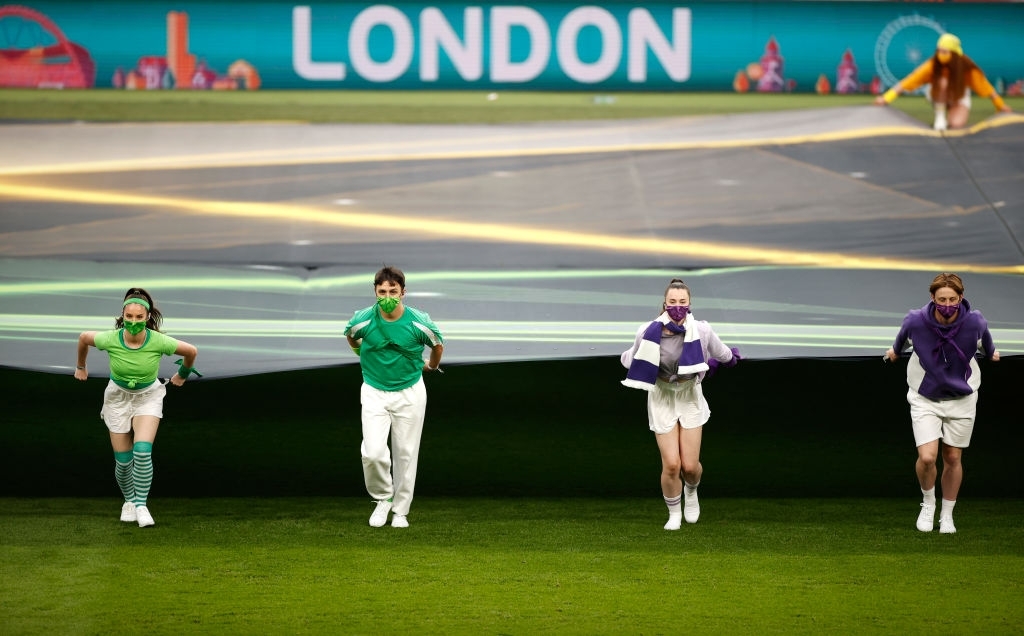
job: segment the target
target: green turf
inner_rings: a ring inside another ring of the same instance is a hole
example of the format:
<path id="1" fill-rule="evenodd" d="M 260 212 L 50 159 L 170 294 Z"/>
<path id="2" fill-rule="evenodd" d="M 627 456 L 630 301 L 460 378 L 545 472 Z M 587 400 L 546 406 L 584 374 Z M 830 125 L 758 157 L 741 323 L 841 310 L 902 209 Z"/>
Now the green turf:
<path id="1" fill-rule="evenodd" d="M 0 630 L 5 634 L 155 633 L 537 634 L 804 633 L 1011 634 L 1024 627 L 1021 573 L 1024 569 L 1024 501 L 971 501 L 957 507 L 959 531 L 955 536 L 916 532 L 914 500 L 757 500 L 704 498 L 701 522 L 672 533 L 663 530 L 665 508 L 656 496 L 642 499 L 417 499 L 408 529 L 370 528 L 365 522 L 373 507 L 366 499 L 165 499 L 152 504 L 157 526 L 147 529 L 119 523 L 117 499 L 0 499 Z"/>
<path id="2" fill-rule="evenodd" d="M 244 92 L 185 91 L 120 91 L 109 89 L 55 91 L 0 89 L 0 120 L 163 121 L 284 121 L 378 123 L 484 123 L 691 116 L 815 108 L 871 104 L 871 96 L 857 95 L 690 93 L 615 93 L 611 104 L 598 93 L 500 92 L 497 100 L 487 100 L 487 91 L 414 92 L 406 91 L 266 91 Z M 931 124 L 931 109 L 922 97 L 903 97 L 892 105 L 927 123 Z M 970 122 L 975 124 L 995 112 L 989 100 L 976 99 Z M 1017 111 L 1024 110 L 1024 97 L 1007 100 Z"/>

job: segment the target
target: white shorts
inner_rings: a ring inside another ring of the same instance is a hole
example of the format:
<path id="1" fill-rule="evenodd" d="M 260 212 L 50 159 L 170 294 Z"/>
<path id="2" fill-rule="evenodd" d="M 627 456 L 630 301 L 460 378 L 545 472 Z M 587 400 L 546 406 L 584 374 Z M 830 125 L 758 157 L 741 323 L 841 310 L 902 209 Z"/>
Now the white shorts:
<path id="1" fill-rule="evenodd" d="M 158 380 L 151 385 L 142 389 L 134 390 L 125 389 L 110 380 L 104 392 L 103 406 L 100 414 L 108 429 L 114 433 L 129 433 L 132 429 L 132 419 L 136 416 L 154 416 L 158 418 L 163 418 L 162 406 L 166 391 L 166 387 Z"/>
<path id="2" fill-rule="evenodd" d="M 959 448 L 968 448 L 973 431 L 978 394 L 974 392 L 960 398 L 936 401 L 924 397 L 913 390 L 909 390 L 907 397 L 910 408 L 915 441 L 918 446 L 940 439 L 947 445 Z"/>
<path id="3" fill-rule="evenodd" d="M 969 88 L 965 88 L 964 96 L 958 101 L 957 105 L 963 106 L 970 110 L 972 104 L 971 99 L 971 92 Z M 924 95 L 929 102 L 932 102 L 931 92 L 928 84 L 924 89 Z"/>
<path id="4" fill-rule="evenodd" d="M 654 388 L 648 394 L 649 429 L 658 434 L 664 434 L 672 431 L 677 424 L 687 429 L 698 428 L 704 425 L 710 417 L 710 410 L 702 392 L 701 384 L 694 379 L 679 383 L 670 383 L 658 379 Z"/>

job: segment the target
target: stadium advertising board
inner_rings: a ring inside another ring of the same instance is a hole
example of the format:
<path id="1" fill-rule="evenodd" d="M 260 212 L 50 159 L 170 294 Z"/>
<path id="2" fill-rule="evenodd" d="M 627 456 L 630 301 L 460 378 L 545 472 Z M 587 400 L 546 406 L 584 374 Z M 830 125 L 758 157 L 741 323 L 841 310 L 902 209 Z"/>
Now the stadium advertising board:
<path id="1" fill-rule="evenodd" d="M 875 92 L 895 82 L 931 54 L 938 35 L 948 30 L 960 36 L 967 51 L 1006 92 L 1019 91 L 1024 72 L 1018 45 L 1024 26 L 1024 5 L 1003 3 L 773 2 L 614 3 L 581 5 L 573 3 L 498 4 L 408 3 L 156 2 L 47 2 L 0 6 L 0 86 L 77 88 L 108 87 L 135 89 L 283 89 L 326 88 L 655 91 L 700 90 L 831 92 Z"/>

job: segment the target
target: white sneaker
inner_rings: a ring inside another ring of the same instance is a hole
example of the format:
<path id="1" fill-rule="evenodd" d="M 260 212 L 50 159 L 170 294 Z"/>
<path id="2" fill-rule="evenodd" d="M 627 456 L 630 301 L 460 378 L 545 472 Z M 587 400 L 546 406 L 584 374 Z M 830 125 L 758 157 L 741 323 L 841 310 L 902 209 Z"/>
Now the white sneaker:
<path id="1" fill-rule="evenodd" d="M 149 527 L 155 525 L 155 521 L 146 506 L 135 506 L 135 510 L 139 527 Z"/>
<path id="2" fill-rule="evenodd" d="M 934 130 L 939 131 L 946 131 L 948 127 L 948 123 L 945 115 L 939 115 L 937 114 L 934 121 Z"/>
<path id="3" fill-rule="evenodd" d="M 369 525 L 372 527 L 383 527 L 387 522 L 388 515 L 393 505 L 391 501 L 382 500 L 376 502 L 376 507 L 369 519 Z"/>
<path id="4" fill-rule="evenodd" d="M 132 502 L 126 502 L 123 505 L 121 510 L 120 521 L 123 522 L 136 522 L 137 518 L 136 505 Z"/>
<path id="5" fill-rule="evenodd" d="M 951 534 L 956 533 L 956 528 L 953 521 L 952 516 L 948 517 L 940 517 L 940 527 L 939 532 L 943 534 Z"/>
<path id="6" fill-rule="evenodd" d="M 409 523 L 406 515 L 393 514 L 391 526 L 397 528 L 409 528 Z"/>
<path id="7" fill-rule="evenodd" d="M 921 503 L 921 509 L 916 524 L 917 530 L 924 532 L 931 532 L 934 527 L 934 515 L 936 507 L 935 504 L 929 504 Z"/>
<path id="8" fill-rule="evenodd" d="M 684 486 L 684 494 L 683 514 L 685 521 L 692 524 L 698 521 L 700 513 L 700 507 L 697 494 L 697 488 L 693 489 L 692 494 L 690 494 L 690 489 Z"/>
<path id="9" fill-rule="evenodd" d="M 679 530 L 681 526 L 682 518 L 681 514 L 674 514 L 670 513 L 668 521 L 663 528 L 666 530 Z"/>

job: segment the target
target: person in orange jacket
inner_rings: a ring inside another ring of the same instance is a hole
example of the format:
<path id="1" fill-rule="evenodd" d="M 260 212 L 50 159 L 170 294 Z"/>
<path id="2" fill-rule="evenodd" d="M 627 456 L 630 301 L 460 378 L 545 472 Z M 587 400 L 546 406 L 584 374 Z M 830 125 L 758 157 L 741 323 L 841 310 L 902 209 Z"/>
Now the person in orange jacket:
<path id="1" fill-rule="evenodd" d="M 964 54 L 960 38 L 950 33 L 945 33 L 938 39 L 935 54 L 886 92 L 875 99 L 877 105 L 888 105 L 902 93 L 912 91 L 926 84 L 931 84 L 927 94 L 935 109 L 934 129 L 940 130 L 963 128 L 967 123 L 971 105 L 971 91 L 985 98 L 990 98 L 998 111 L 1012 112 L 1011 108 L 1000 97 L 977 64 Z"/>

